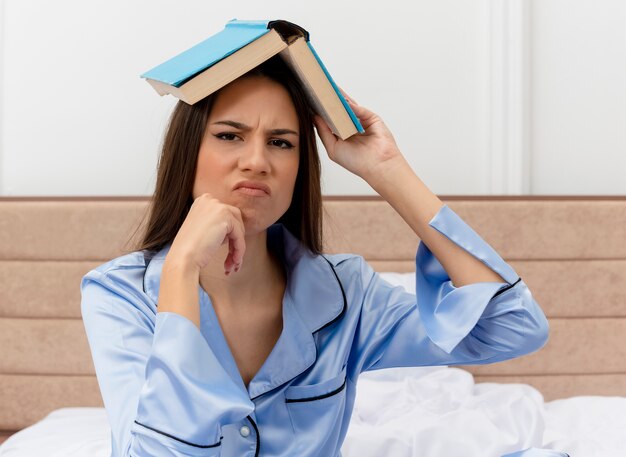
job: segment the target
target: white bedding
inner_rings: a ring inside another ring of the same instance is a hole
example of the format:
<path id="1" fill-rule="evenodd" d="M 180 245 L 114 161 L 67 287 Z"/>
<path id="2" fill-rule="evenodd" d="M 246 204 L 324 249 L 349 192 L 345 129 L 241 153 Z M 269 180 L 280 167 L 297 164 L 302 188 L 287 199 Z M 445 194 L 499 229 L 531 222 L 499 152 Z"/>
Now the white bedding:
<path id="1" fill-rule="evenodd" d="M 538 391 L 528 385 L 518 384 L 474 383 L 472 375 L 461 368 L 443 368 L 435 369 L 401 368 L 364 373 L 359 380 L 357 397 L 351 423 L 342 451 L 343 457 L 458 457 L 495 457 L 532 447 L 566 452 L 573 457 L 626 457 L 626 397 L 577 397 L 545 403 Z M 42 420 L 10 437 L 0 448 L 0 457 L 110 457 L 110 429 L 104 408 L 62 408 L 52 412 Z"/>
<path id="2" fill-rule="evenodd" d="M 343 457 L 498 457 L 528 448 L 551 449 L 567 453 L 573 457 L 626 457 L 626 397 L 576 397 L 544 403 L 542 395 L 531 386 L 522 384 L 475 383 L 470 373 L 459 368 L 433 367 L 429 368 L 399 368 L 363 373 L 358 382 L 356 401 L 349 430 L 342 451 Z M 0 457 L 110 457 L 110 429 L 104 408 L 62 408 L 52 412 L 40 421 L 10 437 L 0 448 Z M 382 273 L 386 280 L 414 292 L 414 274 Z"/>
<path id="3" fill-rule="evenodd" d="M 418 457 L 460 456 L 469 457 L 497 457 L 531 447 L 565 452 L 574 457 L 626 457 L 626 397 L 575 397 L 545 403 L 539 391 L 525 384 L 474 383 L 472 374 L 459 368 L 432 369 L 428 372 L 421 372 L 419 368 L 403 368 L 364 373 L 359 380 L 356 403 L 346 441 L 342 449 L 343 457 L 379 456 Z"/>

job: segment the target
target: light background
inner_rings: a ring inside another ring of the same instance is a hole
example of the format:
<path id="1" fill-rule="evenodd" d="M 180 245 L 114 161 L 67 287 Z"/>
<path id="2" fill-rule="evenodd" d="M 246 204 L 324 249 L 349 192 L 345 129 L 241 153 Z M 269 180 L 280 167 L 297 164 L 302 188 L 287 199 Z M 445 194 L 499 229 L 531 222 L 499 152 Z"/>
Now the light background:
<path id="1" fill-rule="evenodd" d="M 310 31 L 311 41 L 337 83 L 361 104 L 382 115 L 412 167 L 432 191 L 440 195 L 617 195 L 626 193 L 626 2 L 619 0 L 504 0 L 330 1 L 302 2 L 277 0 L 224 2 L 156 0 L 0 0 L 0 196 L 89 196 L 150 195 L 154 187 L 158 150 L 167 118 L 176 99 L 160 96 L 138 75 L 222 29 L 229 19 L 288 19 Z M 367 183 L 329 160 L 321 146 L 324 195 L 376 195 Z"/>

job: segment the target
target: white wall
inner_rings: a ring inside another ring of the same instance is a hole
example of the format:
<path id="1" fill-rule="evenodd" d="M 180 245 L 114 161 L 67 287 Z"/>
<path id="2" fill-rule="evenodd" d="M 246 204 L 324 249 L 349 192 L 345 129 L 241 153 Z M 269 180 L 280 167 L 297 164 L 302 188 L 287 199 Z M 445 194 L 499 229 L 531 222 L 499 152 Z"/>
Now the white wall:
<path id="1" fill-rule="evenodd" d="M 541 194 L 626 194 L 626 3 L 622 0 L 533 0 L 533 61 L 532 172 L 533 192 Z"/>
<path id="2" fill-rule="evenodd" d="M 521 0 L 322 1 L 312 2 L 239 0 L 234 7 L 222 2 L 158 0 L 4 0 L 0 13 L 0 195 L 150 195 L 153 190 L 158 149 L 167 117 L 175 101 L 171 96 L 160 98 L 139 74 L 222 29 L 229 19 L 288 19 L 310 30 L 311 41 L 338 83 L 359 102 L 382 116 L 414 169 L 436 194 L 626 194 L 626 182 L 620 170 L 626 170 L 626 63 L 626 4 L 618 0 L 542 0 L 533 2 Z M 365 182 L 323 157 L 324 194 L 375 194 Z"/>

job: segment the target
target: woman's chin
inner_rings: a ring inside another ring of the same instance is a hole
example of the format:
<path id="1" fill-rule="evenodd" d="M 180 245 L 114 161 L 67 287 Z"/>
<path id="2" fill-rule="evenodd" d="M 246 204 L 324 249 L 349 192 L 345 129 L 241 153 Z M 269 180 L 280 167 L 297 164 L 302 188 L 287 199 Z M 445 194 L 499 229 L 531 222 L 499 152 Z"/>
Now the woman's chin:
<path id="1" fill-rule="evenodd" d="M 243 204 L 236 203 L 232 205 L 240 209 L 245 229 L 245 237 L 256 235 L 266 230 L 279 219 L 286 210 L 275 214 L 274 217 L 266 208 L 266 210 Z"/>
<path id="2" fill-rule="evenodd" d="M 250 236 L 254 236 L 266 229 L 264 223 L 257 216 L 254 211 L 249 211 L 245 208 L 239 208 L 241 209 L 243 224 L 244 222 L 245 234 L 246 237 Z"/>

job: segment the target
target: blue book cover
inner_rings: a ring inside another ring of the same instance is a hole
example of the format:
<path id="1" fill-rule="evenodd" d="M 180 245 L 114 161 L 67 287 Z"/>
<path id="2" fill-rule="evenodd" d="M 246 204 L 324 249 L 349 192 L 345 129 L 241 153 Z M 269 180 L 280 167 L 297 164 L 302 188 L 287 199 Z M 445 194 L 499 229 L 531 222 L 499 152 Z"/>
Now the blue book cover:
<path id="1" fill-rule="evenodd" d="M 241 21 L 234 19 L 227 23 L 223 30 L 141 75 L 140 77 L 154 79 L 178 87 L 192 77 L 265 34 L 270 30 L 267 26 L 267 21 Z"/>
<path id="2" fill-rule="evenodd" d="M 357 117 L 341 93 L 324 64 L 310 42 L 308 32 L 296 24 L 283 20 L 245 20 L 231 19 L 225 26 L 223 30 L 146 72 L 139 77 L 155 80 L 172 86 L 179 87 L 198 74 L 262 36 L 273 28 L 286 40 L 288 36 L 299 35 L 304 37 L 311 51 L 327 77 L 358 131 L 362 133 L 365 131 Z"/>
<path id="3" fill-rule="evenodd" d="M 364 133 L 364 129 L 361 124 L 358 118 L 353 111 L 349 105 L 347 101 L 343 96 L 331 76 L 326 67 L 321 60 L 309 40 L 307 44 L 309 48 L 318 62 L 338 96 L 349 115 L 353 122 L 355 126 L 360 133 Z"/>

